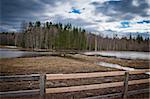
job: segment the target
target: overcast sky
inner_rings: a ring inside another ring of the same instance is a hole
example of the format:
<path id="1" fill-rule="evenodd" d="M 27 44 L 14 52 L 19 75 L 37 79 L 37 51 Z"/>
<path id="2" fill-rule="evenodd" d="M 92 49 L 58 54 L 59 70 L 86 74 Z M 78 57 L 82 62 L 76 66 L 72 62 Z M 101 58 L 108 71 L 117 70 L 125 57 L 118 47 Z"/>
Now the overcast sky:
<path id="1" fill-rule="evenodd" d="M 89 31 L 99 33 L 106 30 L 121 32 L 150 32 L 150 0 L 0 0 L 1 1 L 0 10 L 1 8 L 0 20 L 1 18 L 0 25 L 0 31 L 17 31 L 20 29 L 20 25 L 22 21 L 30 21 L 34 22 L 39 20 L 40 22 L 51 21 L 57 23 L 57 22 L 66 23 L 70 23 L 73 25 L 82 27 Z"/>

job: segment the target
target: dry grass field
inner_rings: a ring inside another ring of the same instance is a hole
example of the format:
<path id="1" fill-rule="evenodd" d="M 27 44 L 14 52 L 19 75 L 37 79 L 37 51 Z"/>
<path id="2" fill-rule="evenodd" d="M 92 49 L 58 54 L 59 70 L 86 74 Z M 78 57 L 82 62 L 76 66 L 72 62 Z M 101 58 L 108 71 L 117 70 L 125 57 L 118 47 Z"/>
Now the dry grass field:
<path id="1" fill-rule="evenodd" d="M 56 57 L 52 56 L 48 57 L 44 56 L 46 57 L 42 57 L 24 58 L 19 58 L 5 59 L 1 59 L 0 62 L 1 75 L 7 75 L 24 74 L 41 73 L 69 73 L 86 72 L 102 71 L 106 71 L 115 70 L 115 69 L 108 68 L 99 66 L 89 62 L 81 61 L 73 59 L 71 59 L 60 57 Z"/>

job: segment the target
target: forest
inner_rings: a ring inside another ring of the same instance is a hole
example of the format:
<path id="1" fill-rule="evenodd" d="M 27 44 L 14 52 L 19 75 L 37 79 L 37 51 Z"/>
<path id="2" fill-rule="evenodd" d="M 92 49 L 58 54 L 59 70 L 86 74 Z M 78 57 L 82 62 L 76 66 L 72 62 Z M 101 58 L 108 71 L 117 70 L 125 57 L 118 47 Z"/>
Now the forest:
<path id="1" fill-rule="evenodd" d="M 70 24 L 55 23 L 49 22 L 42 23 L 39 21 L 35 21 L 37 22 L 28 22 L 30 23 L 23 22 L 21 25 L 21 29 L 22 31 L 18 33 L 12 33 L 4 32 L 0 33 L 0 45 L 11 45 L 25 48 L 38 49 L 60 50 L 66 50 L 89 51 L 94 51 L 92 50 L 98 51 L 102 50 L 121 51 L 149 51 L 149 45 L 150 41 L 149 38 L 145 39 L 141 36 L 139 34 L 136 38 L 131 35 L 130 36 L 129 38 L 125 37 L 120 38 L 116 35 L 113 36 L 113 38 L 105 37 L 101 36 L 100 34 L 98 35 L 86 31 L 86 30 L 79 27 L 73 26 Z"/>

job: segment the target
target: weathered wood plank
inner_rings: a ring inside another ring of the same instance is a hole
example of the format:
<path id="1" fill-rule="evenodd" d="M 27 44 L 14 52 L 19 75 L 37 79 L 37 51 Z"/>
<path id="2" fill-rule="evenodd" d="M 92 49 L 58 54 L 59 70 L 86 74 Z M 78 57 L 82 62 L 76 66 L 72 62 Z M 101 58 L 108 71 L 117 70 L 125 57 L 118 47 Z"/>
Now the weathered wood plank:
<path id="1" fill-rule="evenodd" d="M 46 93 L 59 93 L 68 92 L 79 91 L 90 90 L 94 89 L 107 88 L 114 87 L 123 86 L 124 82 L 114 82 L 112 83 L 107 83 L 99 84 L 87 85 L 75 86 L 67 87 L 53 88 L 48 88 L 46 89 Z M 150 79 L 142 79 L 140 80 L 135 80 L 127 82 L 129 83 L 129 85 L 137 84 L 148 83 Z"/>
<path id="2" fill-rule="evenodd" d="M 124 85 L 123 95 L 123 99 L 127 99 L 128 87 L 128 82 L 129 76 L 129 72 L 125 72 Z"/>
<path id="3" fill-rule="evenodd" d="M 58 80 L 67 79 L 72 79 L 85 78 L 100 77 L 111 76 L 115 76 L 124 75 L 125 71 L 113 71 L 109 72 L 102 72 L 88 73 L 81 73 L 67 74 L 47 74 L 46 77 L 47 75 L 47 80 L 57 80 L 60 79 Z M 130 74 L 139 74 L 144 73 L 150 71 L 149 69 L 145 69 L 141 70 L 129 71 Z"/>
<path id="4" fill-rule="evenodd" d="M 147 72 L 150 72 L 150 69 L 141 69 L 139 70 L 129 71 L 129 74 L 139 74 Z"/>
<path id="5" fill-rule="evenodd" d="M 18 96 L 31 95 L 35 95 L 39 94 L 40 90 L 39 89 L 35 89 L 33 90 L 25 90 L 15 91 L 1 92 L 0 93 L 0 97 L 14 96 Z"/>
<path id="6" fill-rule="evenodd" d="M 45 93 L 46 81 L 46 75 L 45 74 L 41 74 L 40 77 L 40 87 L 39 85 L 40 89 L 40 95 L 41 99 L 44 99 L 45 97 Z"/>
<path id="7" fill-rule="evenodd" d="M 65 79 L 72 79 L 83 78 L 87 78 L 98 77 L 111 76 L 124 75 L 125 71 L 114 71 L 110 72 L 102 72 L 88 73 L 81 73 L 67 74 L 47 74 L 47 80 L 53 80 L 62 79 L 60 80 Z"/>
<path id="8" fill-rule="evenodd" d="M 138 84 L 149 83 L 150 82 L 150 78 L 146 79 L 144 79 L 136 80 L 128 81 L 128 85 Z"/>
<path id="9" fill-rule="evenodd" d="M 32 74 L 30 75 L 21 75 L 7 76 L 0 76 L 0 81 L 21 81 L 34 80 L 39 80 L 40 74 Z"/>
<path id="10" fill-rule="evenodd" d="M 50 88 L 46 89 L 46 93 L 59 93 L 68 92 L 77 91 L 90 90 L 94 89 L 107 88 L 112 87 L 123 86 L 123 82 L 116 82 L 114 83 L 106 83 L 100 84 L 86 85 L 78 86 L 66 87 L 54 88 Z"/>

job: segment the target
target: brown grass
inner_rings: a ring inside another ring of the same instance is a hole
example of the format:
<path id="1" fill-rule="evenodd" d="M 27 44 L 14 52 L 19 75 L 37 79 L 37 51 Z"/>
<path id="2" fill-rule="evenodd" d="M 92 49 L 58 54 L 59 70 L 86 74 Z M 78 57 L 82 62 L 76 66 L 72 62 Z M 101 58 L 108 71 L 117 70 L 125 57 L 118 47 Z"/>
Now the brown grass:
<path id="1" fill-rule="evenodd" d="M 5 75 L 20 74 L 24 74 L 41 73 L 69 73 L 86 72 L 104 71 L 106 71 L 117 70 L 115 69 L 109 68 L 100 66 L 95 64 L 95 62 L 101 62 L 99 61 L 105 62 L 117 64 L 128 67 L 132 67 L 140 69 L 140 68 L 144 69 L 148 69 L 149 67 L 149 61 L 147 60 L 127 60 L 111 58 L 103 57 L 88 56 L 82 55 L 76 54 L 78 55 L 69 55 L 69 57 L 68 58 L 60 57 L 49 56 L 41 57 L 23 58 L 2 59 L 0 59 L 0 67 L 1 75 Z"/>
<path id="2" fill-rule="evenodd" d="M 101 57 L 89 56 L 81 55 L 77 54 L 79 55 L 71 55 L 71 57 L 77 58 L 83 60 L 85 60 L 91 62 L 106 62 L 116 64 L 118 64 L 125 67 L 131 67 L 139 69 L 149 69 L 150 67 L 150 61 L 148 60 L 131 60 L 121 59 L 115 58 Z"/>
<path id="3" fill-rule="evenodd" d="M 96 65 L 92 63 L 82 61 L 71 59 L 59 57 L 55 57 L 51 56 L 49 57 L 41 57 L 27 58 L 23 58 L 5 59 L 0 59 L 0 67 L 1 75 L 6 75 L 19 74 L 23 74 L 40 73 L 71 73 L 82 72 L 86 72 L 103 71 L 114 70 L 114 69 L 103 67 Z"/>

